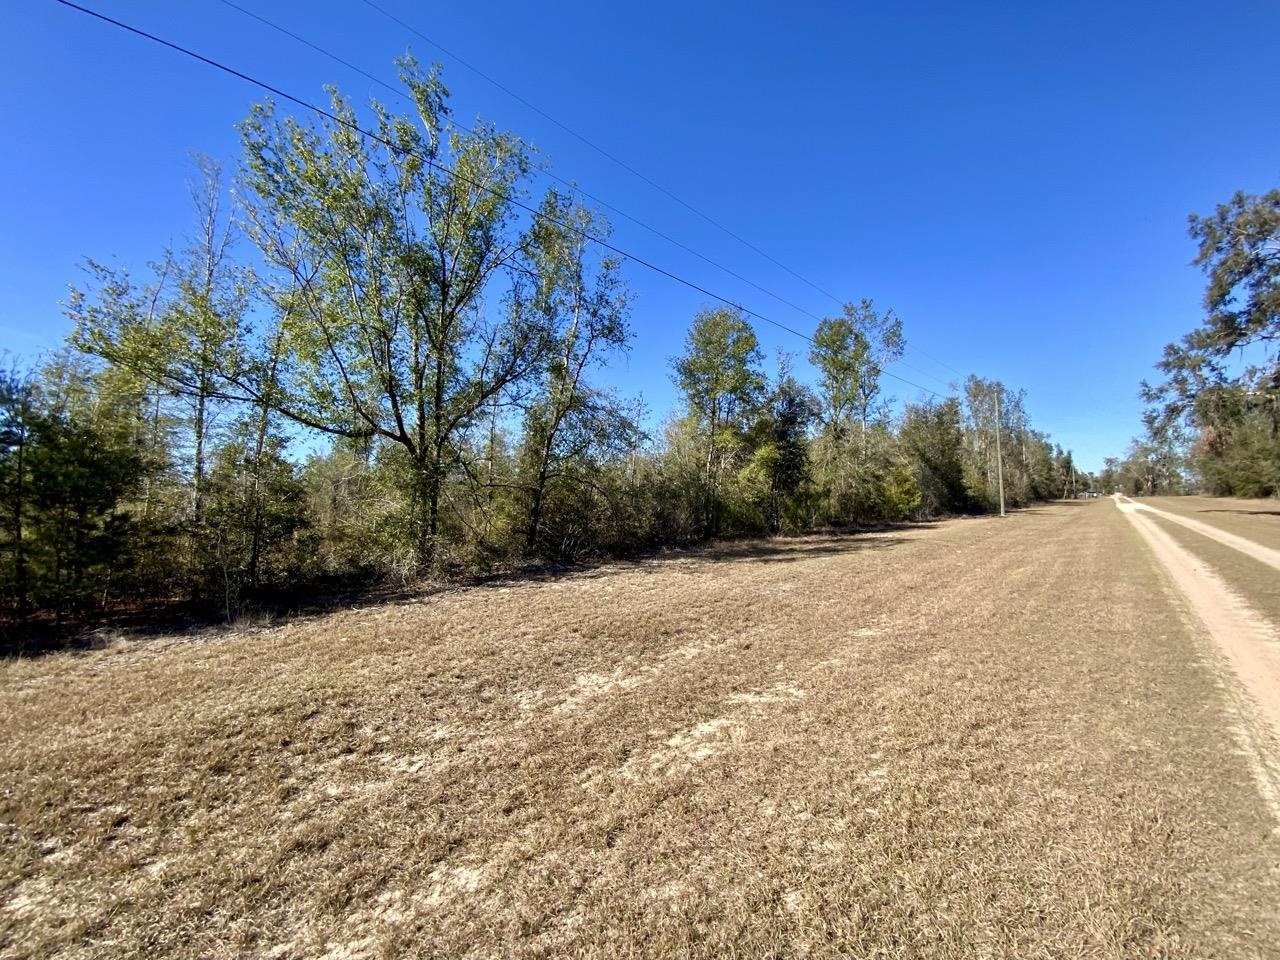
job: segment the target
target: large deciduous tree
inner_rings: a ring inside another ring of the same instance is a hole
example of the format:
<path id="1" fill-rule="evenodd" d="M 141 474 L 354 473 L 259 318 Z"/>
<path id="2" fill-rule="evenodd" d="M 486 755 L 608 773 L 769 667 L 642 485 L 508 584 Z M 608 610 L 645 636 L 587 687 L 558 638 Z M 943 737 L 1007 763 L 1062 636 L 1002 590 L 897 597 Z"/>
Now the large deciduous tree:
<path id="1" fill-rule="evenodd" d="M 518 139 L 483 125 L 465 134 L 450 124 L 446 90 L 434 70 L 424 74 L 407 58 L 401 72 L 417 108 L 417 118 L 396 117 L 374 103 L 376 140 L 358 133 L 355 109 L 334 91 L 331 110 L 337 120 L 314 125 L 277 117 L 271 105 L 257 106 L 242 127 L 249 232 L 270 264 L 286 276 L 293 294 L 283 321 L 283 352 L 272 406 L 296 422 L 338 437 L 377 439 L 400 447 L 410 466 L 409 501 L 419 563 L 429 563 L 436 553 L 446 481 L 464 460 L 466 434 L 495 402 L 501 402 L 536 370 L 549 340 L 543 316 L 514 283 L 501 310 L 486 309 L 486 296 L 503 272 L 519 269 L 527 240 L 517 223 L 519 194 L 530 167 L 527 150 Z M 253 388 L 252 376 L 241 376 L 239 386 Z"/>
<path id="2" fill-rule="evenodd" d="M 1280 188 L 1258 197 L 1239 192 L 1228 203 L 1220 205 L 1212 216 L 1190 216 L 1190 234 L 1200 244 L 1195 263 L 1204 269 L 1210 280 L 1205 295 L 1206 321 L 1193 335 L 1191 345 L 1219 356 L 1251 343 L 1280 341 Z"/>

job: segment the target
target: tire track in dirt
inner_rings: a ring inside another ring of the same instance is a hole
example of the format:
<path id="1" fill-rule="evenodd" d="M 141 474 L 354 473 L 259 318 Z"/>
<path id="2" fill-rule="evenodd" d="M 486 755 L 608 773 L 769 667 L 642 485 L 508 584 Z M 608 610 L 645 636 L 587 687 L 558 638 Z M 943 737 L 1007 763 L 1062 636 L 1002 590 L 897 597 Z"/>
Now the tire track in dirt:
<path id="1" fill-rule="evenodd" d="M 1209 524 L 1188 517 L 1184 517 L 1146 504 L 1132 501 L 1125 501 L 1124 506 L 1130 507 L 1134 510 L 1153 513 L 1164 519 L 1178 524 L 1249 556 L 1275 569 L 1280 570 L 1280 551 L 1260 545 L 1246 538 L 1222 530 Z"/>
<path id="2" fill-rule="evenodd" d="M 1150 512 L 1184 523 L 1181 518 L 1116 497 L 1116 503 L 1151 548 L 1192 611 L 1198 616 L 1248 695 L 1236 705 L 1241 721 L 1232 730 L 1250 765 L 1258 786 L 1276 819 L 1280 821 L 1280 633 L 1206 565 L 1179 544 L 1143 513 Z"/>

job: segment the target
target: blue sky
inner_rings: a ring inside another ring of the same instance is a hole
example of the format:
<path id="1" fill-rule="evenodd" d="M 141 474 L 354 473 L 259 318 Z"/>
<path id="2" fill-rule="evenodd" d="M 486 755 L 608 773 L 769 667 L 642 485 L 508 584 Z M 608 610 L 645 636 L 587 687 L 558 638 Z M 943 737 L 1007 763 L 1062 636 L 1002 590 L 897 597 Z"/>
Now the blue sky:
<path id="1" fill-rule="evenodd" d="M 378 0 L 387 9 L 829 292 L 894 308 L 905 322 L 910 367 L 895 372 L 941 393 L 958 369 L 1026 389 L 1032 421 L 1094 470 L 1140 429 L 1137 385 L 1168 342 L 1198 323 L 1203 282 L 1185 226 L 1188 213 L 1209 211 L 1236 190 L 1264 191 L 1279 179 L 1280 3 L 887 4 L 533 3 L 446 4 Z M 233 166 L 239 150 L 234 125 L 261 94 L 246 84 L 45 0 L 16 6 L 0 39 L 5 145 L 0 157 L 0 348 L 27 357 L 56 344 L 69 328 L 57 305 L 86 255 L 138 268 L 190 229 L 189 152 L 202 150 Z M 480 115 L 531 140 L 560 174 L 816 315 L 839 309 L 827 297 L 748 249 L 359 1 L 235 0 L 377 75 L 394 80 L 393 59 L 406 50 L 443 64 L 460 121 Z M 316 101 L 330 81 L 360 101 L 385 91 L 215 0 L 88 0 L 88 5 Z M 666 372 L 690 318 L 706 298 L 632 265 L 634 349 L 610 376 L 661 414 L 676 402 Z M 616 244 L 790 326 L 811 331 L 813 321 L 616 217 Z M 804 354 L 803 340 L 758 323 L 763 346 Z M 887 379 L 886 390 L 901 400 L 920 396 L 916 388 Z"/>

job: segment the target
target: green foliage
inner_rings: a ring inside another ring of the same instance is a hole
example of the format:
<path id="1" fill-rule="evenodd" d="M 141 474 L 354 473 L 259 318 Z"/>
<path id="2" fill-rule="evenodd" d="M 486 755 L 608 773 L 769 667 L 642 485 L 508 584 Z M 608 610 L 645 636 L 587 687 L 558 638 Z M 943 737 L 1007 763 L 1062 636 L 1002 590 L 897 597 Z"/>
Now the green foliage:
<path id="1" fill-rule="evenodd" d="M 723 428 L 742 429 L 749 419 L 765 385 L 765 379 L 759 368 L 763 360 L 756 336 L 743 314 L 734 308 L 722 307 L 701 310 L 693 319 L 686 341 L 684 353 L 674 361 L 674 382 L 683 394 L 690 413 L 705 425 L 710 435 Z"/>
<path id="2" fill-rule="evenodd" d="M 1063 496 L 1064 478 L 1059 477 L 1054 462 L 1054 449 L 1045 436 L 1031 428 L 1023 392 L 1011 393 L 1001 383 L 970 376 L 965 383 L 964 410 L 964 481 L 970 503 L 982 509 L 995 509 L 1000 501 L 1002 489 L 1005 505 L 1018 505 Z"/>
<path id="3" fill-rule="evenodd" d="M 119 560 L 124 557 L 132 519 L 121 508 L 125 496 L 132 492 L 142 464 L 135 451 L 109 443 L 109 438 L 89 424 L 75 424 L 64 416 L 48 415 L 35 424 L 30 460 L 32 569 L 37 573 L 33 595 L 34 603 L 65 613 L 101 597 Z"/>
<path id="4" fill-rule="evenodd" d="M 758 490 L 752 497 L 764 519 L 763 527 L 770 533 L 803 530 L 807 522 L 808 504 L 805 489 L 810 480 L 809 451 L 810 445 L 809 430 L 818 414 L 818 403 L 811 390 L 797 381 L 785 361 L 780 364 L 777 378 L 771 387 L 751 433 L 756 450 L 741 476 Z"/>
<path id="5" fill-rule="evenodd" d="M 0 521 L 3 525 L 3 539 L 0 543 L 6 558 L 0 578 L 0 589 L 5 607 L 19 618 L 24 618 L 31 608 L 30 536 L 29 522 L 31 491 L 31 457 L 35 434 L 39 426 L 35 394 L 29 379 L 16 372 L 0 372 L 0 497 L 4 505 Z"/>
<path id="6" fill-rule="evenodd" d="M 900 358 L 906 346 L 901 321 L 890 310 L 880 314 L 869 299 L 846 305 L 840 317 L 824 319 L 818 326 L 809 358 L 819 374 L 817 414 L 822 426 L 814 451 L 815 480 L 821 493 L 815 506 L 822 523 L 843 527 L 883 519 L 887 471 L 894 454 L 885 426 L 886 409 L 877 403 L 884 364 Z"/>
<path id="7" fill-rule="evenodd" d="M 5 568 L 3 580 L 5 605 L 20 618 L 33 609 L 51 610 L 59 617 L 95 606 L 109 598 L 114 580 L 128 573 L 134 521 L 124 502 L 136 489 L 143 472 L 144 458 L 123 433 L 106 421 L 113 411 L 101 408 L 97 415 L 43 389 L 41 383 L 10 375 L 0 385 L 0 490 L 3 494 Z"/>
<path id="8" fill-rule="evenodd" d="M 1148 437 L 1144 440 L 1134 439 L 1123 459 L 1108 458 L 1100 482 L 1104 493 L 1119 491 L 1129 496 L 1185 493 L 1186 489 L 1184 474 L 1184 458 L 1180 451 L 1168 443 Z"/>
<path id="9" fill-rule="evenodd" d="M 702 462 L 701 477 L 702 522 L 704 535 L 714 536 L 722 532 L 721 525 L 725 513 L 724 486 L 727 478 L 736 473 L 750 455 L 747 435 L 767 382 L 759 369 L 763 359 L 755 334 L 740 310 L 724 307 L 701 310 L 694 318 L 687 337 L 684 353 L 675 359 L 673 380 L 683 395 L 688 412 L 690 431 L 698 436 L 696 457 Z"/>
<path id="10" fill-rule="evenodd" d="M 588 237 L 605 238 L 610 233 L 606 221 L 554 190 L 548 192 L 529 235 L 529 259 L 537 277 L 533 305 L 541 312 L 549 341 L 543 360 L 532 376 L 536 386 L 526 407 L 517 481 L 528 497 L 524 523 L 523 554 L 569 557 L 591 538 L 586 530 L 590 513 L 578 509 L 602 489 L 597 484 L 600 464 L 636 445 L 638 428 L 615 396 L 588 383 L 589 371 L 627 348 L 631 336 L 626 320 L 630 300 L 620 277 L 620 263 L 608 256 L 592 264 Z"/>
<path id="11" fill-rule="evenodd" d="M 899 439 L 907 462 L 913 466 L 915 483 L 920 499 L 918 510 L 925 516 L 933 516 L 965 513 L 973 507 L 965 482 L 965 442 L 960 405 L 954 398 L 938 402 L 927 400 L 915 405 L 908 405 L 899 430 Z"/>
<path id="12" fill-rule="evenodd" d="M 1157 367 L 1165 379 L 1155 385 L 1143 382 L 1142 395 L 1150 406 L 1146 419 L 1148 438 L 1157 446 L 1174 446 L 1208 491 L 1224 495 L 1265 496 L 1280 494 L 1280 458 L 1280 360 L 1270 346 L 1280 339 L 1280 189 L 1258 197 L 1239 193 L 1208 217 L 1191 216 L 1190 233 L 1199 246 L 1196 261 L 1209 277 L 1204 298 L 1206 317 L 1200 326 L 1166 348 Z M 1261 360 L 1248 364 L 1239 358 L 1256 355 L 1262 350 Z M 1156 484 L 1155 471 L 1145 473 L 1147 487 Z M 1144 456 L 1142 449 L 1133 449 L 1125 461 Z"/>
<path id="13" fill-rule="evenodd" d="M 411 477 L 412 464 L 397 445 L 339 439 L 327 450 L 311 454 L 301 468 L 308 516 L 316 542 L 313 560 L 317 572 L 326 579 L 349 575 L 359 580 L 382 578 L 405 582 L 416 573 L 417 564 L 411 502 L 405 490 Z"/>
<path id="14" fill-rule="evenodd" d="M 903 521 L 917 517 L 923 500 L 923 494 L 917 482 L 915 471 L 912 464 L 904 458 L 890 464 L 885 476 L 881 505 L 881 512 L 885 519 L 892 521 Z"/>
<path id="15" fill-rule="evenodd" d="M 186 459 L 192 480 L 189 522 L 198 529 L 202 522 L 207 458 L 217 413 L 228 395 L 228 371 L 239 370 L 247 360 L 241 353 L 249 330 L 246 320 L 254 274 L 230 259 L 236 233 L 221 209 L 222 187 L 220 168 L 208 157 L 196 157 L 199 177 L 190 184 L 196 214 L 197 235 L 180 255 L 166 251 L 150 282 L 138 288 L 127 273 L 88 260 L 89 285 L 72 291 L 66 309 L 76 326 L 70 342 L 78 349 L 102 359 L 164 393 L 170 419 L 188 434 Z"/>
<path id="16" fill-rule="evenodd" d="M 644 409 L 609 390 L 601 372 L 630 345 L 630 298 L 619 259 L 599 252 L 610 224 L 566 193 L 548 190 L 532 218 L 522 213 L 532 163 L 520 140 L 485 125 L 466 133 L 453 125 L 440 75 L 401 63 L 417 115 L 408 118 L 370 104 L 380 143 L 356 133 L 357 109 L 332 90 L 333 121 L 299 121 L 260 104 L 243 124 L 239 208 L 228 213 L 216 164 L 198 161 L 195 237 L 178 252 L 166 251 L 145 279 L 89 261 L 89 279 L 66 304 L 76 324 L 71 347 L 28 376 L 0 377 L 0 603 L 7 615 L 72 614 L 128 598 L 182 600 L 229 618 L 257 604 L 296 603 L 333 585 L 465 576 L 532 561 L 571 562 L 714 537 L 786 533 L 894 521 L 990 507 L 999 497 L 994 438 L 1003 438 L 1005 489 L 1010 504 L 1070 493 L 1078 476 L 1070 457 L 1030 427 L 1022 399 L 998 383 L 969 379 L 964 399 L 913 405 L 895 422 L 880 386 L 885 366 L 903 356 L 902 320 L 864 299 L 818 324 L 809 358 L 817 371 L 816 390 L 798 381 L 784 357 L 770 381 L 756 334 L 739 308 L 707 308 L 695 314 L 672 373 L 683 403 L 655 439 L 646 433 Z M 1228 394 L 1221 382 L 1198 398 L 1201 419 L 1232 423 L 1231 447 L 1251 450 L 1257 490 L 1268 484 L 1273 435 L 1247 393 Z M 235 260 L 239 228 L 258 249 L 258 272 Z M 1207 458 L 1226 433 L 1203 437 Z"/>
<path id="17" fill-rule="evenodd" d="M 432 563 L 441 530 L 441 495 L 463 465 L 470 436 L 493 401 L 504 402 L 537 368 L 550 342 L 541 305 L 515 280 L 501 317 L 479 309 L 490 281 L 517 265 L 530 241 L 516 228 L 516 203 L 531 164 L 520 140 L 484 126 L 465 134 L 448 123 L 447 92 L 434 70 L 424 75 L 411 58 L 403 60 L 402 77 L 417 104 L 417 119 L 395 116 L 373 103 L 377 132 L 389 148 L 358 135 L 356 111 L 334 90 L 330 110 L 339 121 L 310 125 L 276 117 L 270 106 L 257 106 L 242 126 L 249 232 L 270 265 L 283 276 L 286 295 L 278 301 L 284 339 L 278 391 L 263 400 L 297 424 L 353 440 L 378 438 L 401 447 L 410 465 L 403 493 L 409 498 L 418 565 Z M 263 394 L 250 376 L 239 381 L 254 397 Z"/>
<path id="18" fill-rule="evenodd" d="M 1280 188 L 1258 197 L 1239 192 L 1226 204 L 1220 205 L 1210 217 L 1190 216 L 1190 234 L 1200 245 L 1195 263 L 1204 268 L 1210 280 L 1204 297 L 1208 316 L 1202 328 L 1193 334 L 1188 345 L 1220 357 L 1251 343 L 1280 340 Z"/>
<path id="19" fill-rule="evenodd" d="M 1206 493 L 1245 497 L 1265 497 L 1280 494 L 1280 431 L 1277 427 L 1277 415 L 1272 408 L 1280 399 L 1278 394 L 1271 404 L 1259 403 L 1256 392 L 1241 384 L 1227 384 L 1201 393 L 1196 399 L 1195 422 L 1201 425 L 1197 438 L 1187 452 Z"/>
<path id="20" fill-rule="evenodd" d="M 309 552 L 298 536 L 308 528 L 305 488 L 296 465 L 284 457 L 284 440 L 274 436 L 258 444 L 244 424 L 236 437 L 218 448 L 209 479 L 203 533 L 199 544 L 202 555 L 201 568 L 209 579 L 204 594 L 217 598 L 228 620 L 241 609 L 242 602 L 261 590 L 283 591 L 305 569 L 303 565 Z"/>
<path id="21" fill-rule="evenodd" d="M 854 420 L 866 425 L 871 418 L 884 364 L 900 359 L 905 349 L 902 322 L 890 310 L 882 314 L 877 312 L 872 301 L 863 299 L 858 305 L 846 304 L 841 317 L 822 319 L 815 332 L 809 359 L 819 373 L 819 392 L 822 402 L 822 417 L 826 431 L 841 435 L 846 433 Z"/>

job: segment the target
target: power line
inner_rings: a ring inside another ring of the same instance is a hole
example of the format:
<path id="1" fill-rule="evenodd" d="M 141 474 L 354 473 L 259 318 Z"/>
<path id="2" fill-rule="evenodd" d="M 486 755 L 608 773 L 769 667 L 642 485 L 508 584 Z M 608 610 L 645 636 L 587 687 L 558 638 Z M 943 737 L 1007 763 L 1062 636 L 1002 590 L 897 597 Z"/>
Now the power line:
<path id="1" fill-rule="evenodd" d="M 539 168 L 540 173 L 583 197 L 647 231 L 817 323 L 821 323 L 823 318 L 694 249 L 672 236 L 584 189 L 580 185 L 545 168 Z M 402 90 L 389 82 L 274 21 L 230 0 L 220 0 L 224 5 L 295 41 L 376 84 L 403 102 L 407 102 Z M 903 360 L 890 361 L 949 387 L 946 380 Z M 472 129 L 452 118 L 452 125 L 467 133 L 475 133 Z M 916 347 L 912 350 L 929 359 L 933 359 Z"/>
<path id="2" fill-rule="evenodd" d="M 503 200 L 537 218 L 571 232 L 601 247 L 713 299 L 811 343 L 815 342 L 811 336 L 748 308 L 645 259 L 635 256 L 603 239 L 571 224 L 563 222 L 540 211 L 507 194 L 471 179 L 451 168 L 428 158 L 428 165 L 454 180 Z M 234 68 L 153 34 L 68 0 L 55 0 L 59 4 L 153 42 L 249 83 L 363 136 L 397 153 L 401 152 L 401 148 L 379 135 L 312 103 Z M 887 371 L 882 371 L 885 375 L 941 399 L 947 399 L 935 391 Z"/>
<path id="3" fill-rule="evenodd" d="M 649 232 L 745 284 L 817 322 L 822 322 L 820 317 L 703 254 L 671 236 L 584 189 L 576 183 L 545 168 L 540 168 L 539 172 L 605 209 Z M 296 41 L 377 84 L 402 100 L 406 99 L 402 91 L 390 83 L 278 24 L 230 0 L 220 0 L 223 4 Z M 450 120 L 453 125 L 464 132 L 474 134 L 474 130 L 455 120 Z"/>
<path id="4" fill-rule="evenodd" d="M 597 153 L 674 201 L 717 229 L 840 306 L 844 305 L 845 301 L 812 281 L 652 179 L 634 167 L 535 104 L 519 93 L 479 68 L 373 0 L 363 0 L 365 5 L 419 38 L 493 86 L 593 150 Z M 914 352 L 961 377 L 966 375 L 946 362 L 915 346 Z M 764 292 L 769 295 L 809 316 L 814 316 L 765 289 Z M 903 362 L 902 364 L 942 383 L 947 381 Z M 744 281 L 759 289 L 757 285 L 749 281 Z M 700 257 L 695 251 L 689 251 Z"/>
<path id="5" fill-rule="evenodd" d="M 953 366 L 916 347 L 915 352 L 921 356 L 938 364 L 946 369 L 950 370 L 958 376 L 963 377 L 967 375 Z"/>
<path id="6" fill-rule="evenodd" d="M 366 5 L 421 39 L 587 146 L 735 240 L 800 281 L 838 304 L 844 305 L 841 299 L 802 275 L 647 176 L 632 166 L 540 108 L 518 93 L 451 51 L 407 22 L 393 14 L 372 0 L 363 0 Z"/>
<path id="7" fill-rule="evenodd" d="M 663 194 L 725 234 L 840 306 L 845 306 L 845 301 L 807 278 L 652 179 L 634 167 L 539 107 L 523 96 L 407 22 L 373 0 L 362 0 L 367 6 L 416 36 L 476 75 L 584 144 L 608 160 Z M 914 346 L 913 352 L 963 377 L 963 373 L 947 363 Z M 817 316 L 764 289 L 768 295 L 816 320 Z M 900 361 L 901 365 L 945 384 L 946 380 Z M 763 289 L 751 281 L 744 280 L 752 286 Z M 735 272 L 725 271 L 742 280 Z M 689 251 L 705 260 L 699 253 Z"/>

